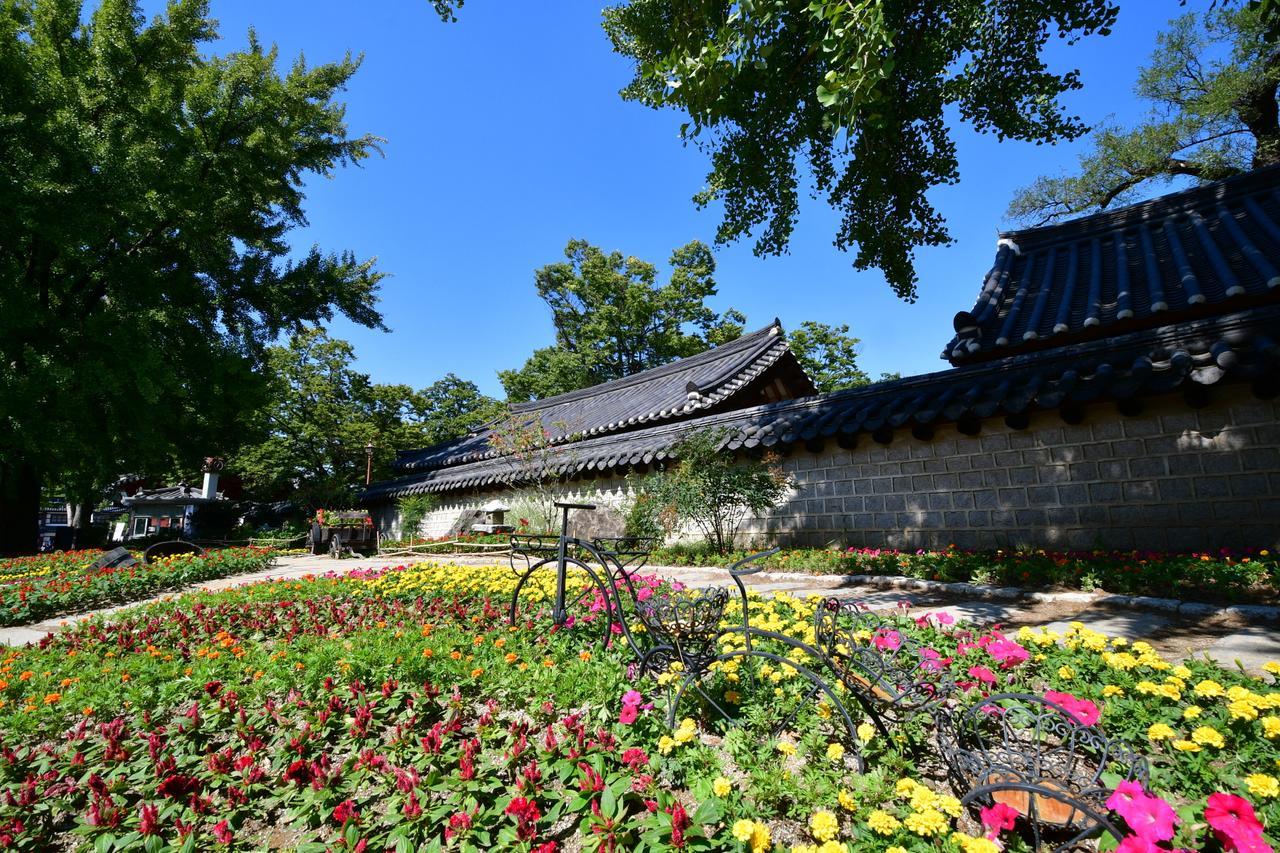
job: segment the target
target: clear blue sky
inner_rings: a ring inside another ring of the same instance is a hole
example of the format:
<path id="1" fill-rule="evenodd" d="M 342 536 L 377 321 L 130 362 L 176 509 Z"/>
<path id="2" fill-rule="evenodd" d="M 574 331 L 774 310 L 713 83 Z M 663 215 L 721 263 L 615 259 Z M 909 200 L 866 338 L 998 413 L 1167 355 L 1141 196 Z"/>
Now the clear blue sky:
<path id="1" fill-rule="evenodd" d="M 551 317 L 534 292 L 533 269 L 560 258 L 567 239 L 581 237 L 603 247 L 664 264 L 672 248 L 697 238 L 711 243 L 719 217 L 716 209 L 697 211 L 689 199 L 704 183 L 706 158 L 676 137 L 681 116 L 623 102 L 616 92 L 629 80 L 629 64 L 612 53 L 599 25 L 601 1 L 504 2 L 469 0 L 455 24 L 441 24 L 425 0 L 352 4 L 321 0 L 213 0 L 226 48 L 240 46 L 250 25 L 265 42 L 278 44 L 285 62 L 302 51 L 313 62 L 337 59 L 347 50 L 364 54 L 364 64 L 346 95 L 350 128 L 386 137 L 385 158 L 341 171 L 333 181 L 315 180 L 308 188 L 309 227 L 295 242 L 376 257 L 387 274 L 381 305 L 391 333 L 372 332 L 338 321 L 330 331 L 356 345 L 360 368 L 378 380 L 424 386 L 450 371 L 474 381 L 486 392 L 501 397 L 496 370 L 520 365 L 534 348 L 552 343 Z M 778 316 L 788 328 L 808 319 L 847 324 L 862 341 L 860 361 L 870 374 L 896 370 L 908 375 L 939 369 L 955 311 L 970 308 L 991 261 L 1006 205 L 1014 190 L 1041 174 L 1070 169 L 1081 147 L 1002 143 L 956 124 L 962 182 L 936 191 L 933 198 L 949 222 L 956 244 L 919 253 L 920 300 L 910 305 L 894 297 L 879 272 L 855 273 L 850 258 L 830 245 L 837 217 L 820 202 L 807 203 L 787 257 L 756 259 L 746 242 L 717 250 L 719 294 L 712 305 L 745 311 L 752 329 Z M 1187 10 L 1173 0 L 1123 0 L 1115 33 L 1068 46 L 1054 39 L 1051 56 L 1057 68 L 1081 68 L 1085 87 L 1068 102 L 1086 121 L 1135 118 L 1141 108 L 1131 94 L 1137 70 L 1154 48 L 1154 35 L 1167 19 Z"/>

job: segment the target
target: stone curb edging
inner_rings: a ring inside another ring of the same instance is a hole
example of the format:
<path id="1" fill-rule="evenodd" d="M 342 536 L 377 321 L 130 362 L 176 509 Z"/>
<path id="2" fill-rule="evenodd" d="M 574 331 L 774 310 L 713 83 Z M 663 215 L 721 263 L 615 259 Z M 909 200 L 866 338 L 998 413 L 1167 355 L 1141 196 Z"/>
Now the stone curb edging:
<path id="1" fill-rule="evenodd" d="M 1017 587 L 996 587 L 967 583 L 950 583 L 899 576 L 814 574 L 794 572 L 774 572 L 766 570 L 756 577 L 793 581 L 829 580 L 849 585 L 856 585 L 921 592 L 941 593 L 987 600 L 1011 601 L 1022 600 L 1044 603 L 1057 602 L 1091 603 L 1116 607 L 1156 611 L 1200 618 L 1222 615 L 1233 616 L 1251 621 L 1280 621 L 1280 606 L 1254 605 L 1216 605 L 1208 603 L 1146 596 L 1133 596 L 1079 591 L 1055 592 L 1030 591 Z M 660 568 L 728 571 L 722 567 L 652 567 Z"/>

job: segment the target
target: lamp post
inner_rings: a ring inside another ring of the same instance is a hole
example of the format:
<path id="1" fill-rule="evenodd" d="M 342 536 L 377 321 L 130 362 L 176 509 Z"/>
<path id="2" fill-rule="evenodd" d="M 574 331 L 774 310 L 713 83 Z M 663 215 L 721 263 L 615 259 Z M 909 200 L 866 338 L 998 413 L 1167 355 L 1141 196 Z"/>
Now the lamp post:
<path id="1" fill-rule="evenodd" d="M 372 461 L 374 448 L 372 441 L 370 441 L 365 445 L 366 459 L 366 486 L 368 486 L 371 482 Z"/>

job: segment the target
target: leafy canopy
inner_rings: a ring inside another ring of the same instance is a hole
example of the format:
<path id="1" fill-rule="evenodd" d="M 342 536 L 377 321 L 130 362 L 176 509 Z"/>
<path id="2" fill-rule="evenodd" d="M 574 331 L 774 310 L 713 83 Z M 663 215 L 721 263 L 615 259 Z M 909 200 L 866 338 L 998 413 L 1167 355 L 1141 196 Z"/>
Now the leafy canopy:
<path id="1" fill-rule="evenodd" d="M 652 263 L 595 247 L 582 240 L 570 240 L 565 250 L 566 261 L 546 265 L 535 272 L 538 295 L 550 306 L 557 339 L 554 346 L 537 350 L 520 369 L 501 371 L 498 375 L 512 403 L 538 399 L 613 380 L 690 355 L 741 336 L 745 317 L 731 309 L 719 314 L 705 305 L 705 300 L 716 294 L 714 258 L 706 245 L 695 241 L 675 250 L 669 260 L 672 275 L 666 284 L 658 284 L 657 269 Z"/>
<path id="2" fill-rule="evenodd" d="M 349 342 L 329 338 L 320 330 L 310 330 L 293 337 L 287 345 L 270 348 L 267 369 L 272 378 L 271 399 L 256 415 L 268 434 L 263 440 L 245 447 L 232 458 L 229 466 L 241 473 L 247 485 L 258 498 L 290 498 L 306 507 L 347 506 L 353 500 L 356 487 L 364 482 L 367 444 L 374 444 L 374 477 L 388 477 L 395 448 L 427 446 L 465 434 L 469 429 L 500 414 L 501 406 L 478 392 L 475 386 L 450 374 L 419 392 L 405 385 L 373 383 L 368 375 L 352 369 L 355 353 Z"/>
<path id="3" fill-rule="evenodd" d="M 1052 3 L 1021 3 L 1004 0 L 718 0 L 631 0 L 604 10 L 604 27 L 617 52 L 635 62 L 635 77 L 622 96 L 656 108 L 674 107 L 688 116 L 680 134 L 711 155 L 706 189 L 694 197 L 700 206 L 720 202 L 725 212 L 716 237 L 721 244 L 760 232 L 754 248 L 759 255 L 785 253 L 798 216 L 802 173 L 843 217 L 834 242 L 842 251 L 856 248 L 855 268 L 882 270 L 894 291 L 907 301 L 916 298 L 915 248 L 950 242 L 944 220 L 926 196 L 930 188 L 958 181 L 956 148 L 945 121 L 951 107 L 977 130 L 1008 138 L 1041 143 L 1078 137 L 1086 127 L 1065 113 L 1058 96 L 1080 86 L 1077 72 L 1053 73 L 1040 56 L 1052 33 L 1073 41 L 1086 34 L 1108 32 L 1118 9 L 1105 0 L 1058 0 Z"/>
<path id="4" fill-rule="evenodd" d="M 1261 10 L 1251 3 L 1239 7 L 1219 6 L 1199 15 L 1191 12 L 1176 18 L 1158 38 L 1157 47 L 1139 77 L 1135 93 L 1151 105 L 1146 119 L 1131 128 L 1109 123 L 1095 130 L 1092 149 L 1082 156 L 1076 174 L 1040 178 L 1016 194 L 1007 215 L 1028 224 L 1040 224 L 1135 200 L 1143 188 L 1185 176 L 1201 181 L 1212 181 L 1280 161 L 1280 111 L 1277 107 L 1277 88 L 1280 84 L 1280 49 Z"/>
<path id="5" fill-rule="evenodd" d="M 172 0 L 164 13 L 145 24 L 137 2 L 102 0 L 86 21 L 79 0 L 13 0 L 0 6 L 0 258 L 0 472 L 22 470 L 54 483 L 109 482 L 121 473 L 168 466 L 175 455 L 190 460 L 229 449 L 244 433 L 242 411 L 261 400 L 263 349 L 282 332 L 329 320 L 339 312 L 362 326 L 381 326 L 375 304 L 379 275 L 371 262 L 317 248 L 295 253 L 288 237 L 304 222 L 304 182 L 362 160 L 377 149 L 375 136 L 350 136 L 338 96 L 359 65 L 354 58 L 312 66 L 299 59 L 282 70 L 277 52 L 250 34 L 248 48 L 212 58 L 200 50 L 217 38 L 215 23 L 201 0 Z"/>
<path id="6" fill-rule="evenodd" d="M 857 364 L 857 347 L 859 340 L 849 335 L 848 324 L 833 325 L 812 321 L 804 321 L 796 328 L 787 333 L 788 345 L 820 392 L 829 392 L 864 386 L 871 383 L 871 379 Z"/>

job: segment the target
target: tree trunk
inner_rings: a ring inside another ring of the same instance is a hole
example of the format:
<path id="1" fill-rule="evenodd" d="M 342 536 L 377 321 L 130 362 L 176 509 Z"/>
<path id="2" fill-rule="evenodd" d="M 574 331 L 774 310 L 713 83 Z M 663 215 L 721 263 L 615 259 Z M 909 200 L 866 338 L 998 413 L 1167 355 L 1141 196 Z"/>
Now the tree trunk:
<path id="1" fill-rule="evenodd" d="M 40 489 L 39 475 L 34 466 L 26 461 L 9 464 L 0 463 L 0 557 L 21 556 L 37 553 L 39 533 Z"/>
<path id="2" fill-rule="evenodd" d="M 72 539 L 71 548 L 76 549 L 81 549 L 94 544 L 89 540 L 93 539 L 91 528 L 91 522 L 94 505 L 93 498 L 83 498 L 77 503 L 68 505 L 68 523 L 72 531 Z"/>

